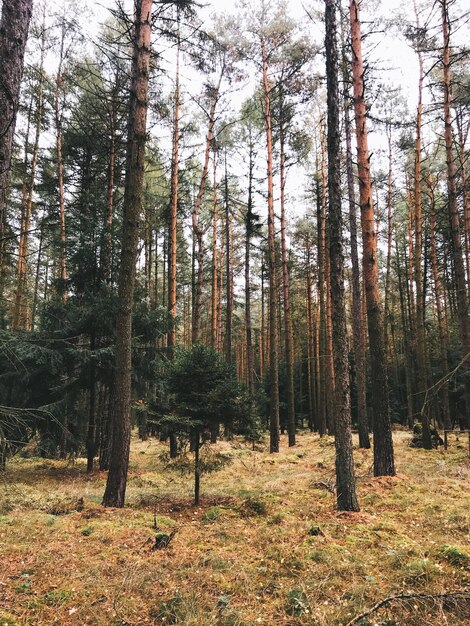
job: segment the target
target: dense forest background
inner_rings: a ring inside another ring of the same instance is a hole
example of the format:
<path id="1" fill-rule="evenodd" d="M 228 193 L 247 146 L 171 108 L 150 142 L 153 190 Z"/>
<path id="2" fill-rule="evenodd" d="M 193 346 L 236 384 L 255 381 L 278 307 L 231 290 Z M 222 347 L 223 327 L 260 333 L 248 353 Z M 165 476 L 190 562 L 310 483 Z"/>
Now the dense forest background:
<path id="1" fill-rule="evenodd" d="M 279 450 L 279 431 L 287 431 L 289 445 L 294 445 L 299 427 L 337 436 L 338 506 L 356 510 L 350 426 L 359 430 L 361 447 L 369 448 L 373 430 L 375 475 L 394 475 L 392 425 L 415 429 L 417 444 L 430 449 L 436 442 L 435 428 L 468 427 L 470 333 L 468 303 L 470 268 L 468 11 L 457 0 L 416 0 L 404 12 L 379 17 L 376 2 L 312 3 L 296 20 L 283 0 L 244 1 L 229 15 L 213 15 L 190 0 L 152 2 L 135 2 L 135 12 L 117 3 L 99 26 L 76 2 L 57 6 L 37 1 L 30 23 L 11 162 L 8 185 L 2 181 L 0 251 L 0 465 L 33 441 L 42 456 L 87 455 L 87 469 L 111 469 L 104 503 L 123 506 L 131 423 L 143 440 L 153 434 L 169 442 L 170 457 L 177 457 L 188 441 L 196 458 L 196 494 L 199 477 L 198 454 L 202 441 L 241 434 L 254 443 L 267 429 L 272 453 Z M 409 105 L 392 68 L 380 60 L 380 43 L 391 34 L 417 63 L 415 94 Z M 2 122 L 4 139 L 13 125 L 6 115 Z"/>

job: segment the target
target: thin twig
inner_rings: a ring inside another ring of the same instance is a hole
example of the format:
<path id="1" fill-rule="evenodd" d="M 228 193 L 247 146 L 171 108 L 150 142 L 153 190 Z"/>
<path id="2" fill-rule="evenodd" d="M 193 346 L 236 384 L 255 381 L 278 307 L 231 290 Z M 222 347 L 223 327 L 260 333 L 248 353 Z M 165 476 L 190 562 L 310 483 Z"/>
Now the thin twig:
<path id="1" fill-rule="evenodd" d="M 387 604 L 400 600 L 408 600 L 419 599 L 437 601 L 435 600 L 456 599 L 460 598 L 463 599 L 470 599 L 470 590 L 458 590 L 454 591 L 451 591 L 440 594 L 430 594 L 408 593 L 404 593 L 388 597 L 381 600 L 374 605 L 368 610 L 357 616 L 345 625 L 347 626 L 353 626 L 379 609 Z"/>

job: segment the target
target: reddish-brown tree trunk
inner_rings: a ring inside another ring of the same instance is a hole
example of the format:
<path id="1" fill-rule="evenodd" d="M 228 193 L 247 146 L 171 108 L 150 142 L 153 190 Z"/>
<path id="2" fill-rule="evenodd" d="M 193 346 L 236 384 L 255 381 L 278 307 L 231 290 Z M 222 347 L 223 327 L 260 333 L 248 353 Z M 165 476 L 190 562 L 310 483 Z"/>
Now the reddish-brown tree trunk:
<path id="1" fill-rule="evenodd" d="M 127 154 L 123 209 L 122 245 L 119 280 L 119 305 L 116 329 L 116 358 L 114 395 L 115 406 L 110 467 L 103 502 L 105 506 L 123 507 L 125 501 L 131 432 L 131 360 L 132 316 L 140 218 L 142 210 L 143 183 L 144 179 L 146 133 L 150 60 L 152 0 L 135 0 L 134 6 L 133 53 L 129 110 Z"/>
<path id="2" fill-rule="evenodd" d="M 374 392 L 372 396 L 374 442 L 374 475 L 395 475 L 395 470 L 388 392 L 388 385 L 383 328 L 383 313 L 380 299 L 378 273 L 377 234 L 373 202 L 367 129 L 366 106 L 364 95 L 364 68 L 362 56 L 361 29 L 358 0 L 350 0 L 350 16 L 352 51 L 353 55 L 352 68 L 358 168 L 363 248 L 363 274 L 366 297 L 371 371 Z"/>
<path id="3" fill-rule="evenodd" d="M 346 144 L 346 166 L 349 212 L 349 222 L 352 272 L 352 318 L 353 350 L 357 397 L 357 415 L 359 439 L 359 448 L 370 449 L 370 444 L 366 402 L 366 365 L 364 344 L 362 340 L 363 330 L 362 300 L 358 249 L 356 197 L 354 186 L 354 178 L 349 93 L 348 87 L 350 80 L 348 65 L 349 61 L 346 55 L 346 49 L 343 41 L 343 56 L 342 61 L 344 90 L 344 125 Z"/>

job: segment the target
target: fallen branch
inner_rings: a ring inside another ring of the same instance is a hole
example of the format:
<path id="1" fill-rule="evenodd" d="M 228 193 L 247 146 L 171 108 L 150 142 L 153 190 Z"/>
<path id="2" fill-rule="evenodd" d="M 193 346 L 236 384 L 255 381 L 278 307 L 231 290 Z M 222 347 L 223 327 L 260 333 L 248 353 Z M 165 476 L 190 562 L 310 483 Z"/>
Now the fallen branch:
<path id="1" fill-rule="evenodd" d="M 470 600 L 470 590 L 457 590 L 439 594 L 404 593 L 388 597 L 381 600 L 374 605 L 368 610 L 357 616 L 345 625 L 348 626 L 353 626 L 379 609 L 386 605 L 396 601 L 405 600 L 413 600 L 420 599 L 425 600 L 440 601 L 448 599 L 455 600 L 461 599 L 464 600 Z"/>

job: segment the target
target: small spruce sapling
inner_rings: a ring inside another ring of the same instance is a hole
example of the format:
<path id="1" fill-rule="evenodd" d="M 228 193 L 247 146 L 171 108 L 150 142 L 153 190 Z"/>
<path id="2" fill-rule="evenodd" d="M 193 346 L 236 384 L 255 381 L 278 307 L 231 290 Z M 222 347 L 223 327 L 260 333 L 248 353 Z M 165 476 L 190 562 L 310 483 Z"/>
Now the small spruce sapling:
<path id="1" fill-rule="evenodd" d="M 169 363 L 166 378 L 167 388 L 171 398 L 171 412 L 159 419 L 160 427 L 169 429 L 191 439 L 194 443 L 194 503 L 198 506 L 200 498 L 200 479 L 202 473 L 219 469 L 223 464 L 219 457 L 207 463 L 202 460 L 200 455 L 201 447 L 205 439 L 204 434 L 211 431 L 215 424 L 223 424 L 231 433 L 240 434 L 253 433 L 255 428 L 255 418 L 246 388 L 237 381 L 233 367 L 224 360 L 223 356 L 211 348 L 196 344 L 192 349 L 178 351 L 173 361 Z"/>

